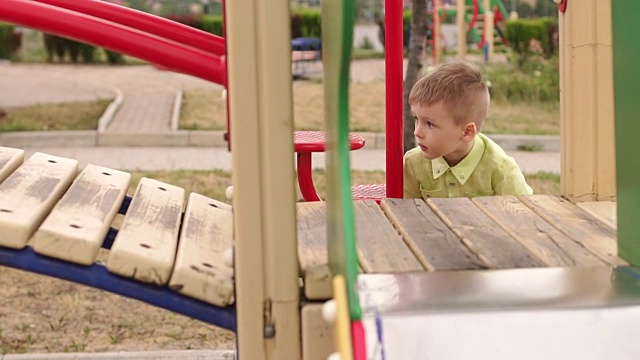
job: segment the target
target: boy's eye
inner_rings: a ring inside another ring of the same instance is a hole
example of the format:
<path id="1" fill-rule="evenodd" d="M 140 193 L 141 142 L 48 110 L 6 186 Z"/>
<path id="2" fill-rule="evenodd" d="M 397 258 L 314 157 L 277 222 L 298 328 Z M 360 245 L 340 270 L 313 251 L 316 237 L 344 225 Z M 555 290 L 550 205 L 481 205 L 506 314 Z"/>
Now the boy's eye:
<path id="1" fill-rule="evenodd" d="M 434 124 L 429 121 L 427 121 L 427 127 L 430 128 L 434 128 Z"/>
<path id="2" fill-rule="evenodd" d="M 415 116 L 413 116 L 414 122 L 417 123 L 418 122 L 418 118 Z"/>

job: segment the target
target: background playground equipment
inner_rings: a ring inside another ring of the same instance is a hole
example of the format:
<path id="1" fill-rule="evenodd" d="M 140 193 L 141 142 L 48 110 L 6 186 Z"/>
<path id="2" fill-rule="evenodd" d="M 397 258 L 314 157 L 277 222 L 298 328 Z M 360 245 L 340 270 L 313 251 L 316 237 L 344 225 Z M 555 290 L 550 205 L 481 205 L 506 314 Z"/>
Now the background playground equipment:
<path id="1" fill-rule="evenodd" d="M 441 199 L 425 203 L 394 199 L 383 200 L 382 208 L 370 201 L 356 202 L 356 219 L 361 219 L 359 259 L 363 271 L 383 273 L 361 276 L 363 303 L 370 305 L 368 329 L 377 329 L 377 321 L 389 327 L 373 345 L 385 347 L 386 355 L 406 358 L 416 355 L 416 349 L 465 355 L 550 357 L 580 353 L 581 358 L 598 358 L 604 348 L 609 356 L 635 358 L 637 349 L 629 337 L 638 319 L 637 269 L 621 265 L 626 261 L 639 265 L 637 213 L 639 209 L 635 150 L 638 134 L 635 94 L 640 80 L 635 64 L 639 58 L 633 32 L 638 3 L 589 0 L 567 4 L 567 14 L 562 16 L 562 48 L 563 192 L 570 201 L 615 200 L 614 166 L 613 77 L 615 69 L 618 163 L 628 165 L 617 170 L 619 198 L 618 239 L 620 259 L 615 254 L 615 231 L 612 226 L 614 202 L 581 203 L 577 206 L 559 198 L 542 196 L 517 200 L 498 197 L 483 199 Z M 196 301 L 169 289 L 109 275 L 98 263 L 87 267 L 39 255 L 28 247 L 21 250 L 0 249 L 2 264 L 37 272 L 68 271 L 68 279 L 138 298 L 146 295 L 145 301 L 209 321 L 237 329 L 239 355 L 251 359 L 310 359 L 333 347 L 320 339 L 329 338 L 326 326 L 315 316 L 320 305 L 309 300 L 312 283 L 323 292 L 328 268 L 323 258 L 324 203 L 315 202 L 298 205 L 298 237 L 309 235 L 306 247 L 297 247 L 293 187 L 293 166 L 286 160 L 294 150 L 291 120 L 291 87 L 281 79 L 290 77 L 290 46 L 285 18 L 287 2 L 236 1 L 228 4 L 228 77 L 214 72 L 188 68 L 178 60 L 180 55 L 193 55 L 221 70 L 222 59 L 129 30 L 108 28 L 160 47 L 145 55 L 177 71 L 189 71 L 209 79 L 228 82 L 229 92 L 242 91 L 244 98 L 230 96 L 231 128 L 242 125 L 242 131 L 232 131 L 235 187 L 233 214 L 210 199 L 195 209 L 219 214 L 205 216 L 211 227 L 235 221 L 235 306 L 219 308 Z M 2 176 L 22 172 L 21 178 L 44 184 L 45 173 L 54 173 L 68 183 L 75 170 L 73 161 L 38 155 L 20 166 L 20 152 L 4 153 Z M 538 262 L 563 261 L 608 263 L 587 269 L 569 268 L 447 272 L 434 265 L 433 251 L 441 241 L 443 231 L 459 251 L 445 250 L 440 258 L 450 262 L 454 254 L 470 250 L 477 258 L 462 256 L 465 270 L 474 267 L 504 268 L 529 267 Z M 6 0 L 0 3 L 0 16 L 15 23 L 18 9 L 37 10 L 24 13 L 25 19 L 37 18 L 33 27 L 44 26 L 46 18 L 37 16 L 47 8 L 32 1 Z M 509 327 L 519 307 L 528 301 L 538 316 L 519 317 L 528 334 L 525 342 L 521 330 Z M 563 240 L 573 251 L 561 247 L 554 252 L 521 244 L 527 239 Z M 109 42 L 119 50 L 132 42 L 100 37 L 102 22 L 94 22 L 96 41 Z M 108 208 L 135 213 L 136 194 L 130 203 L 112 200 Z M 423 332 L 425 310 L 433 314 L 444 309 L 441 317 L 430 322 L 429 332 Z M 145 180 L 139 188 L 168 192 L 169 186 Z M 84 174 L 84 182 L 111 179 L 110 169 L 99 169 L 97 179 Z M 495 239 L 501 233 L 499 245 L 478 250 L 479 242 Z M 39 201 L 52 205 L 54 193 L 48 187 Z M 299 277 L 303 277 L 306 300 L 301 311 Z M 506 242 L 518 249 L 520 256 L 502 251 Z M 549 303 L 579 311 L 548 311 Z M 9 197 L 6 192 L 15 181 L 2 181 L 3 200 Z M 33 205 L 38 210 L 36 218 L 46 216 L 50 209 Z M 75 22 L 84 17 L 56 10 Z M 470 335 L 453 318 L 465 320 L 465 329 L 478 329 Z M 462 302 L 477 294 L 484 295 L 478 302 Z M 611 60 L 611 25 L 616 56 Z M 450 316 L 454 313 L 478 315 L 473 318 Z M 11 209 L 3 207 L 2 215 L 10 218 Z M 397 315 L 411 310 L 411 320 Z M 495 307 L 497 299 L 511 310 Z M 171 56 L 162 52 L 168 48 L 179 54 Z M 260 39 L 269 39 L 271 46 L 264 46 Z M 584 295 L 598 295 L 585 303 Z M 461 308 L 445 307 L 455 301 Z M 554 302 L 575 297 L 575 302 Z M 472 334 L 485 334 L 469 342 Z M 78 223 L 65 230 L 82 228 Z M 29 218 L 16 215 L 16 222 Z M 432 275 L 418 270 L 436 270 Z"/>

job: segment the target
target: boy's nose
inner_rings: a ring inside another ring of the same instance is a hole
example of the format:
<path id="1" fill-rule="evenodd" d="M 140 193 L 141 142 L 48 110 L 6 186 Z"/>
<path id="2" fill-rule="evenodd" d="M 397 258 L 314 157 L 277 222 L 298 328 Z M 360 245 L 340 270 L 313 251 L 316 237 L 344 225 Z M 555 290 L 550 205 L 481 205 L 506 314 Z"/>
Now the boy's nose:
<path id="1" fill-rule="evenodd" d="M 419 126 L 416 126 L 414 129 L 414 136 L 420 138 L 422 138 L 422 131 L 421 131 Z"/>

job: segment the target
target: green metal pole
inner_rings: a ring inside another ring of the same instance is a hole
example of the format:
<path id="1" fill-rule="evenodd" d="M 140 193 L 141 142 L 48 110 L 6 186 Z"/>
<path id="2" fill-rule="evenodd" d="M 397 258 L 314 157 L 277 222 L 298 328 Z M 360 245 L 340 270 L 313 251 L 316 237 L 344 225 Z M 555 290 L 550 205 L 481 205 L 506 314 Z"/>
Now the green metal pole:
<path id="1" fill-rule="evenodd" d="M 640 1 L 613 1 L 612 2 L 613 59 L 616 153 L 617 197 L 618 239 L 618 255 L 635 266 L 640 266 L 640 149 L 638 145 L 640 138 L 640 39 L 637 33 L 637 16 L 640 12 Z"/>

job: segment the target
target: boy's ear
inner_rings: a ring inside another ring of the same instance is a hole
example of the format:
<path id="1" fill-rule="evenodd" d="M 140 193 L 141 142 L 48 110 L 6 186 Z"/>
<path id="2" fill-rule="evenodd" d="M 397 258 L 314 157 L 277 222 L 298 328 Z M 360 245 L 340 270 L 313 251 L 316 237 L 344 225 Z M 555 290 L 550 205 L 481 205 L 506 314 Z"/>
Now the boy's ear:
<path id="1" fill-rule="evenodd" d="M 470 122 L 465 125 L 463 129 L 462 140 L 469 141 L 470 141 L 475 138 L 476 135 L 478 131 L 477 130 L 476 124 L 474 122 Z"/>

